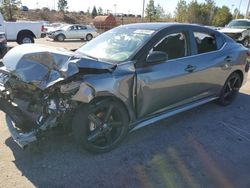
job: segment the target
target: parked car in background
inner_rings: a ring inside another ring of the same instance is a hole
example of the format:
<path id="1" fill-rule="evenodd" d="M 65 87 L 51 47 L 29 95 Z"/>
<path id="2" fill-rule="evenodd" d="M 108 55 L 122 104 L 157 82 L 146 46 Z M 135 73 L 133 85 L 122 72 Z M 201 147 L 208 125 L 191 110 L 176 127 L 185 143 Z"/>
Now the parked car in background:
<path id="1" fill-rule="evenodd" d="M 1 32 L 0 33 L 0 59 L 4 57 L 3 56 L 7 53 L 8 46 L 7 48 L 7 41 L 5 33 Z"/>
<path id="2" fill-rule="evenodd" d="M 241 86 L 246 82 L 249 69 L 249 50 L 223 34 L 211 29 L 195 25 L 168 23 L 144 23 L 121 26 L 104 33 L 86 44 L 74 52 L 31 44 L 18 46 L 8 52 L 3 59 L 4 67 L 0 69 L 0 109 L 7 113 L 6 123 L 13 138 L 20 146 L 24 147 L 40 138 L 43 132 L 57 126 L 63 126 L 72 132 L 78 144 L 91 152 L 107 152 L 118 146 L 129 132 L 146 126 L 163 119 L 212 101 L 224 106 L 231 104 L 237 95 Z"/>
<path id="3" fill-rule="evenodd" d="M 50 23 L 48 24 L 44 24 L 44 30 L 46 34 L 48 34 L 55 31 L 59 30 L 64 26 L 68 25 L 69 24 L 59 23 Z"/>
<path id="4" fill-rule="evenodd" d="M 237 19 L 233 20 L 224 28 L 220 30 L 219 31 L 227 35 L 232 38 L 236 41 L 242 44 L 246 47 L 249 47 L 250 39 L 250 20 L 246 19 Z"/>
<path id="5" fill-rule="evenodd" d="M 57 30 L 52 32 L 48 33 L 48 37 L 53 39 L 56 41 L 63 41 L 66 39 L 78 39 L 90 41 L 91 40 L 95 37 L 99 35 L 98 34 L 97 30 L 93 27 L 89 25 L 80 25 L 74 24 L 76 25 L 68 25 L 64 26 Z"/>
<path id="6" fill-rule="evenodd" d="M 44 28 L 42 23 L 40 22 L 30 22 L 26 21 L 8 22 L 4 21 L 2 14 L 0 12 L 0 32 L 5 32 L 7 40 L 10 41 L 15 41 L 19 44 L 30 43 L 34 43 L 34 38 L 39 38 L 44 37 Z"/>
<path id="7" fill-rule="evenodd" d="M 21 6 L 20 9 L 22 11 L 29 11 L 29 8 L 26 6 Z"/>

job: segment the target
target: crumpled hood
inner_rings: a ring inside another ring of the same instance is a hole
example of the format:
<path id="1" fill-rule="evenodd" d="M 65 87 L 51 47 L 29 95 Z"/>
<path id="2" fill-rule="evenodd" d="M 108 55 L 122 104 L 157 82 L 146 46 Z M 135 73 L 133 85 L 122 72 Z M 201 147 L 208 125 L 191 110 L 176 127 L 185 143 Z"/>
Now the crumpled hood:
<path id="1" fill-rule="evenodd" d="M 241 33 L 245 31 L 246 31 L 246 29 L 232 28 L 224 28 L 218 31 L 221 31 L 219 32 L 226 33 Z"/>
<path id="2" fill-rule="evenodd" d="M 74 53 L 65 49 L 61 48 L 56 48 L 48 46 L 33 44 L 24 44 L 13 48 L 4 56 L 3 61 L 4 66 L 10 71 L 16 70 L 16 66 L 20 63 L 20 61 L 23 57 L 32 56 L 34 57 L 33 60 L 43 64 L 48 65 L 52 63 L 56 63 L 54 57 L 53 59 L 52 54 L 57 54 L 65 57 L 65 59 L 69 58 L 74 55 Z M 60 60 L 62 59 L 57 59 Z"/>
<path id="3" fill-rule="evenodd" d="M 80 69 L 84 68 L 89 69 L 106 69 L 111 70 L 115 65 L 113 64 L 102 62 L 84 57 L 80 56 L 80 55 L 62 48 L 55 48 L 41 45 L 31 44 L 25 44 L 16 47 L 12 49 L 7 53 L 3 59 L 3 63 L 7 70 L 13 74 L 26 83 L 30 83 L 34 84 L 41 89 L 44 89 L 51 86 L 59 81 L 64 80 L 73 75 L 78 73 Z"/>

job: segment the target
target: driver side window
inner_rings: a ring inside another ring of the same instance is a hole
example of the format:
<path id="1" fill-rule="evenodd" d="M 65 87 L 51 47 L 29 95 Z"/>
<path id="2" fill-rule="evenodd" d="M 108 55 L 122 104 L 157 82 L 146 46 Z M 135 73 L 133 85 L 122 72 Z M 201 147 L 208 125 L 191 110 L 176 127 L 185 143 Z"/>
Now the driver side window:
<path id="1" fill-rule="evenodd" d="M 70 30 L 73 31 L 77 30 L 77 27 L 76 26 L 72 26 L 71 25 Z"/>
<path id="2" fill-rule="evenodd" d="M 153 47 L 152 51 L 159 51 L 167 53 L 168 57 L 169 60 L 174 59 L 175 59 L 187 56 L 187 42 L 186 37 L 184 33 L 172 33 L 174 34 L 170 34 L 165 37 L 158 43 Z"/>

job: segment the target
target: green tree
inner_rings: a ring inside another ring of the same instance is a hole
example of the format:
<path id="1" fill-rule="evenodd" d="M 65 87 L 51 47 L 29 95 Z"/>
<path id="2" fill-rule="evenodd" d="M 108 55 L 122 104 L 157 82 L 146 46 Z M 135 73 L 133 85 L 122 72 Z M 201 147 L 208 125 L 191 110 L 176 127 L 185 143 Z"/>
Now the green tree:
<path id="1" fill-rule="evenodd" d="M 91 14 L 92 18 L 95 18 L 97 15 L 97 10 L 95 6 L 94 6 Z"/>
<path id="2" fill-rule="evenodd" d="M 209 18 L 204 20 L 203 20 L 205 25 L 212 25 L 212 23 L 215 13 L 216 8 L 216 4 L 215 4 L 214 0 L 205 0 L 205 4 L 203 4 L 203 9 L 205 18 Z"/>
<path id="3" fill-rule="evenodd" d="M 196 0 L 192 0 L 188 5 L 187 14 L 187 21 L 190 23 L 200 23 L 201 25 L 203 17 L 202 12 L 201 8 L 202 10 L 201 4 L 199 4 Z"/>
<path id="4" fill-rule="evenodd" d="M 3 15 L 4 19 L 8 21 L 15 21 L 16 19 L 16 13 L 18 9 L 18 7 L 21 3 L 21 1 L 19 0 L 2 0 L 2 3 L 0 7 L 0 10 Z"/>
<path id="5" fill-rule="evenodd" d="M 175 16 L 175 20 L 178 22 L 182 22 L 182 23 L 187 21 L 187 8 L 188 8 L 187 4 L 185 0 L 179 0 L 176 7 L 174 14 Z"/>
<path id="6" fill-rule="evenodd" d="M 155 19 L 160 19 L 158 18 L 164 17 L 165 12 L 163 8 L 164 7 L 159 6 L 161 5 L 159 3 L 156 8 L 156 12 Z"/>
<path id="7" fill-rule="evenodd" d="M 90 16 L 90 7 L 88 7 L 86 14 L 89 18 Z"/>
<path id="8" fill-rule="evenodd" d="M 147 5 L 145 12 L 146 12 L 146 18 L 149 19 L 150 23 L 151 21 L 155 21 L 157 20 L 164 15 L 164 11 L 162 7 L 160 5 L 156 6 L 155 7 L 154 0 L 150 0 L 148 4 Z"/>
<path id="9" fill-rule="evenodd" d="M 98 11 L 98 15 L 103 15 L 103 11 L 102 7 L 99 7 L 97 13 Z"/>
<path id="10" fill-rule="evenodd" d="M 212 24 L 213 22 L 213 25 L 218 26 L 224 26 L 229 23 L 232 19 L 233 17 L 231 13 L 229 8 L 226 6 L 222 6 L 221 8 L 217 8 L 217 9 L 214 16 L 213 20 Z"/>
<path id="11" fill-rule="evenodd" d="M 68 4 L 67 0 L 58 0 L 58 9 L 63 12 L 68 9 Z"/>

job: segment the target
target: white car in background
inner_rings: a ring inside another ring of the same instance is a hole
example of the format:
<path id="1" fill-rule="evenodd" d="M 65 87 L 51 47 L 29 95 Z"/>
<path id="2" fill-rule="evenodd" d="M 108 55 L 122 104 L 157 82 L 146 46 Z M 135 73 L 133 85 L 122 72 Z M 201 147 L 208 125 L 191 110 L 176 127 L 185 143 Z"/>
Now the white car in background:
<path id="1" fill-rule="evenodd" d="M 248 19 L 236 19 L 234 20 L 233 20 L 224 28 L 220 30 L 219 31 L 227 35 L 236 41 L 242 44 L 246 47 L 249 47 L 250 43 L 250 20 Z"/>
<path id="2" fill-rule="evenodd" d="M 89 25 L 85 25 L 75 24 L 73 25 L 67 25 L 62 27 L 58 30 L 48 33 L 48 37 L 54 39 L 55 41 L 59 41 L 61 42 L 65 40 L 66 39 L 78 39 L 90 41 L 91 40 L 95 37 L 99 35 L 96 29 L 93 27 Z"/>
<path id="3" fill-rule="evenodd" d="M 0 32 L 4 32 L 6 36 L 8 41 L 15 41 L 19 44 L 30 43 L 34 43 L 34 38 L 38 38 L 45 37 L 44 28 L 42 22 L 21 21 L 13 22 L 8 22 L 4 21 L 2 14 L 0 12 Z"/>

